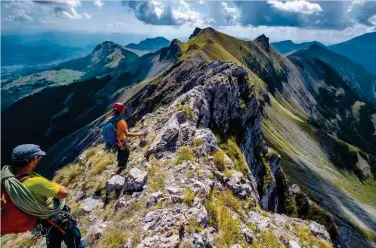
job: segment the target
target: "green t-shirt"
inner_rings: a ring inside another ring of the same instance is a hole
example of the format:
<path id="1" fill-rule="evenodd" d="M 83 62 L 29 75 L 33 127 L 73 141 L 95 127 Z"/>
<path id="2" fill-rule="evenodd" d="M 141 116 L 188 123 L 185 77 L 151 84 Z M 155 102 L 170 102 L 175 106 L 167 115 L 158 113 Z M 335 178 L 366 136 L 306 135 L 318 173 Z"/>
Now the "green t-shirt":
<path id="1" fill-rule="evenodd" d="M 50 207 L 53 208 L 55 204 L 54 197 L 56 196 L 60 189 L 60 185 L 45 178 L 41 176 L 30 176 L 32 177 L 26 179 L 22 182 L 30 191 L 38 202 L 45 205 Z"/>

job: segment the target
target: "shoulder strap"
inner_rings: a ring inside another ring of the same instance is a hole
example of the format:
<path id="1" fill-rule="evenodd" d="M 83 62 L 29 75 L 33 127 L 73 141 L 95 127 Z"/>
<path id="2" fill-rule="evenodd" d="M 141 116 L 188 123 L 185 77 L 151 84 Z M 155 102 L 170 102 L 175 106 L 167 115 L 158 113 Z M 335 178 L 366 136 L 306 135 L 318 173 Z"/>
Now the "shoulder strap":
<path id="1" fill-rule="evenodd" d="M 30 178 L 31 175 L 29 173 L 25 173 L 25 174 L 16 175 L 15 177 L 19 180 L 18 181 L 22 182 L 27 179 Z"/>

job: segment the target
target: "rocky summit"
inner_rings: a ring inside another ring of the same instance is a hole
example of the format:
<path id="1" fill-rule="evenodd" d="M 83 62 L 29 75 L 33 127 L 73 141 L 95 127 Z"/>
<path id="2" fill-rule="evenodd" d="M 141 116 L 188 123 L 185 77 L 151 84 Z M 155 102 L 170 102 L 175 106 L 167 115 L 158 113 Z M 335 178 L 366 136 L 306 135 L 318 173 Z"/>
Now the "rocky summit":
<path id="1" fill-rule="evenodd" d="M 83 82 L 55 89 L 63 105 L 51 106 L 51 115 L 58 111 L 60 123 L 73 118 L 72 114 L 79 112 L 82 119 L 66 132 L 45 114 L 45 122 L 39 133 L 46 133 L 43 140 L 50 145 L 56 136 L 62 139 L 51 147 L 43 162 L 48 165 L 54 181 L 68 187 L 70 192 L 67 202 L 82 232 L 87 247 L 136 248 L 182 247 L 220 248 L 263 247 L 267 248 L 284 247 L 293 248 L 374 247 L 376 225 L 375 196 L 375 125 L 376 108 L 368 92 L 361 87 L 363 80 L 373 87 L 372 77 L 364 77 L 361 70 L 354 70 L 349 75 L 327 62 L 340 57 L 322 47 L 306 47 L 286 57 L 278 53 L 269 42 L 269 38 L 263 35 L 252 41 L 243 41 L 209 28 L 205 29 L 196 28 L 186 43 L 173 39 L 169 46 L 143 56 L 110 74 L 111 78 L 97 78 L 84 84 L 97 82 L 98 89 L 80 93 L 71 93 L 72 86 L 82 86 Z M 117 174 L 116 153 L 104 147 L 101 128 L 109 113 L 110 107 L 114 100 L 126 103 L 127 109 L 125 118 L 132 131 L 147 133 L 143 138 L 129 138 L 130 156 L 126 169 Z M 45 247 L 44 238 L 27 233 L 2 237 L 4 247 Z M 16 118 L 14 108 L 38 101 L 47 94 L 45 90 L 38 94 L 28 97 L 6 111 L 7 116 Z M 80 96 L 91 100 L 93 107 L 86 113 L 82 104 L 69 103 Z M 106 47 L 118 49 L 111 43 L 104 43 L 96 48 L 102 50 Z M 347 61 L 343 65 L 351 68 L 352 62 Z M 50 137 L 46 129 L 55 135 Z M 124 82 L 131 78 L 132 84 Z M 99 100 L 102 106 L 94 105 Z M 66 112 L 60 113 L 63 106 Z"/>

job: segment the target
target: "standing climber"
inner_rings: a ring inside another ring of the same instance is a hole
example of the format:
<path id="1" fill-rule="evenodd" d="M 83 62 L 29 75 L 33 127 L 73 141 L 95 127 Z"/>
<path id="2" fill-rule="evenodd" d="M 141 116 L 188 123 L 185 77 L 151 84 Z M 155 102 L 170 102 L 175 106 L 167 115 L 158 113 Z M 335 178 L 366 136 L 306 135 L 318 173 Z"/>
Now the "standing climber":
<path id="1" fill-rule="evenodd" d="M 106 145 L 107 148 L 111 148 L 115 146 L 117 150 L 117 158 L 118 164 L 119 170 L 118 168 L 117 174 L 121 174 L 121 171 L 125 169 L 129 158 L 130 153 L 129 148 L 129 141 L 126 139 L 129 137 L 140 137 L 146 134 L 143 132 L 135 133 L 137 132 L 130 132 L 127 125 L 126 121 L 124 119 L 124 115 L 126 108 L 125 104 L 119 102 L 115 102 L 113 106 L 114 116 L 104 125 L 103 130 L 103 134 Z"/>
<path id="2" fill-rule="evenodd" d="M 39 146 L 32 144 L 26 144 L 15 147 L 12 154 L 12 166 L 4 166 L 1 172 L 2 194 L 2 212 L 1 229 L 2 234 L 24 232 L 34 228 L 42 232 L 46 237 L 47 248 L 60 248 L 63 240 L 68 248 L 77 248 L 84 247 L 84 243 L 77 225 L 77 221 L 73 219 L 70 213 L 70 208 L 66 206 L 64 198 L 68 197 L 68 189 L 39 175 L 33 171 L 38 165 L 45 152 L 41 150 Z"/>

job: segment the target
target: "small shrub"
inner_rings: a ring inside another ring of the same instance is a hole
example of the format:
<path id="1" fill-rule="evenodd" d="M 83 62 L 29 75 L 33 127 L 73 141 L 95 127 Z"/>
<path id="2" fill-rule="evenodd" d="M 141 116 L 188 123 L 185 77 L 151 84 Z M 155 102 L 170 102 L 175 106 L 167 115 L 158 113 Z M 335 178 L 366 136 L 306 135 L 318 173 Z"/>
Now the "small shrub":
<path id="1" fill-rule="evenodd" d="M 193 162 L 195 159 L 193 152 L 193 151 L 190 147 L 184 146 L 180 148 L 177 155 L 176 164 L 179 164 L 184 161 L 189 161 Z"/>
<path id="2" fill-rule="evenodd" d="M 156 192 L 164 188 L 167 175 L 166 172 L 158 171 L 159 172 L 154 172 L 154 174 L 149 174 L 148 182 L 149 188 L 152 192 Z"/>
<path id="3" fill-rule="evenodd" d="M 186 204 L 191 205 L 193 203 L 195 196 L 195 195 L 191 188 L 188 187 L 186 190 L 186 192 L 183 199 Z"/>
<path id="4" fill-rule="evenodd" d="M 226 177 L 231 177 L 233 174 L 231 170 L 225 169 L 224 174 Z"/>
<path id="5" fill-rule="evenodd" d="M 94 147 L 90 147 L 92 148 L 89 148 L 85 151 L 84 156 L 84 157 L 88 159 L 92 157 L 98 152 L 98 148 Z"/>
<path id="6" fill-rule="evenodd" d="M 225 154 L 222 150 L 218 150 L 214 152 L 212 156 L 213 156 L 213 161 L 219 171 L 224 171 L 226 169 L 225 158 Z"/>
<path id="7" fill-rule="evenodd" d="M 88 176 L 89 178 L 102 173 L 110 164 L 114 164 L 115 162 L 113 156 L 110 154 L 103 154 L 101 155 L 97 155 L 91 158 L 91 167 L 88 173 Z"/>
<path id="8" fill-rule="evenodd" d="M 78 164 L 71 164 L 73 165 L 69 165 L 57 171 L 55 176 L 53 180 L 62 185 L 67 185 L 72 184 L 73 181 L 81 175 L 82 175 L 83 171 L 83 167 Z"/>
<path id="9" fill-rule="evenodd" d="M 216 204 L 210 199 L 206 201 L 205 206 L 206 209 L 208 213 L 208 222 L 209 226 L 210 226 L 218 230 L 218 210 Z"/>
<path id="10" fill-rule="evenodd" d="M 227 154 L 234 164 L 234 169 L 238 171 L 242 172 L 245 177 L 248 177 L 248 166 L 246 161 L 241 150 L 237 144 L 235 140 L 235 137 L 231 136 L 230 138 L 220 138 L 219 140 L 221 141 L 219 145 L 220 148 Z"/>
<path id="11" fill-rule="evenodd" d="M 287 214 L 292 217 L 297 217 L 298 213 L 298 212 L 297 208 L 296 203 L 293 197 L 286 191 L 284 194 L 284 207 L 286 214 Z"/>
<path id="12" fill-rule="evenodd" d="M 273 179 L 271 173 L 270 165 L 268 161 L 265 157 L 262 157 L 261 160 L 261 162 L 263 166 L 264 171 L 263 182 L 263 190 L 266 190 L 269 186 Z"/>
<path id="13" fill-rule="evenodd" d="M 203 143 L 204 145 L 204 140 L 200 138 L 198 138 L 193 141 L 194 146 L 196 146 L 197 147 L 202 145 Z"/>
<path id="14" fill-rule="evenodd" d="M 86 195 L 92 195 L 96 192 L 98 191 L 102 191 L 105 187 L 105 185 L 107 178 L 105 178 L 99 175 L 97 175 L 86 179 L 83 184 L 82 188 Z M 102 194 L 106 193 L 103 190 Z"/>
<path id="15" fill-rule="evenodd" d="M 198 224 L 200 223 L 198 223 L 196 218 L 192 216 L 188 218 L 188 223 L 185 227 L 185 230 L 189 233 L 194 233 L 194 232 L 198 233 L 202 231 L 203 229 L 203 227 Z"/>
<path id="16" fill-rule="evenodd" d="M 222 207 L 223 208 L 219 208 L 219 223 L 220 235 L 216 238 L 214 240 L 214 244 L 218 247 L 229 247 L 234 244 L 244 242 L 244 237 L 242 233 L 241 232 L 240 222 L 238 219 L 234 219 L 230 210 L 226 208 Z"/>
<path id="17" fill-rule="evenodd" d="M 104 232 L 99 241 L 99 247 L 102 248 L 118 248 L 126 242 L 126 237 L 125 233 L 119 230 L 120 229 L 111 228 L 109 229 L 108 229 Z"/>
<path id="18" fill-rule="evenodd" d="M 177 104 L 176 107 L 177 111 L 184 111 L 188 117 L 192 117 L 193 115 L 193 110 L 189 105 L 183 104 Z"/>
<path id="19" fill-rule="evenodd" d="M 298 238 L 299 238 L 300 242 L 308 244 L 310 246 L 315 246 L 321 248 L 331 248 L 332 246 L 331 244 L 323 240 L 317 238 L 310 232 L 309 227 L 301 226 L 299 226 L 299 225 L 295 227 L 295 233 Z"/>
<path id="20" fill-rule="evenodd" d="M 195 247 L 191 242 L 187 241 L 183 241 L 180 245 L 179 247 L 182 248 L 194 248 Z"/>
<path id="21" fill-rule="evenodd" d="M 273 248 L 279 248 L 280 246 L 278 237 L 273 234 L 273 233 L 269 231 L 264 230 L 262 231 L 261 232 L 261 238 L 263 242 L 268 246 L 266 247 Z"/>

